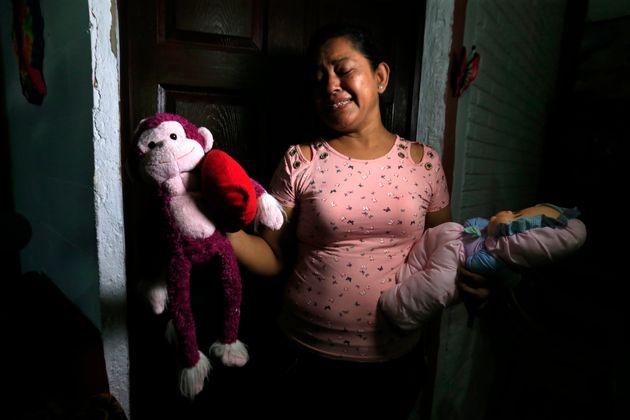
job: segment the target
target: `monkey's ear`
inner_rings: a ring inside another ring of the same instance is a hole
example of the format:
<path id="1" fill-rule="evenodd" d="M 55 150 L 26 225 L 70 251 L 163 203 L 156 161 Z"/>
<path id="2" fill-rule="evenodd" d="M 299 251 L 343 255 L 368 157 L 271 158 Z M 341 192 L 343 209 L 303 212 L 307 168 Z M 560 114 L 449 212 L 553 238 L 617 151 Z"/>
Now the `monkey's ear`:
<path id="1" fill-rule="evenodd" d="M 138 138 L 141 133 L 145 128 L 145 124 L 147 120 L 152 117 L 146 117 L 148 118 L 143 118 L 137 125 L 132 135 L 132 143 L 133 141 L 132 147 L 135 147 L 135 144 L 138 139 Z"/>
<path id="2" fill-rule="evenodd" d="M 212 133 L 206 128 L 204 127 L 200 127 L 197 131 L 201 134 L 205 141 L 204 150 L 206 153 L 212 149 L 213 143 L 214 142 Z"/>

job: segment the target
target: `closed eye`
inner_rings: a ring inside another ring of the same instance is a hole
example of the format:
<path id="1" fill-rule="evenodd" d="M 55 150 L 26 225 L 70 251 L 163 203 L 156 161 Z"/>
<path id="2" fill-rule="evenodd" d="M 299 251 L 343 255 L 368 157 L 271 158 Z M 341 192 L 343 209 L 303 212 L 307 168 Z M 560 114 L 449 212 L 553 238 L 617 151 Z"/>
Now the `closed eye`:
<path id="1" fill-rule="evenodd" d="M 336 72 L 338 75 L 343 76 L 348 74 L 352 72 L 354 70 L 351 68 L 340 68 L 342 69 L 337 69 Z"/>

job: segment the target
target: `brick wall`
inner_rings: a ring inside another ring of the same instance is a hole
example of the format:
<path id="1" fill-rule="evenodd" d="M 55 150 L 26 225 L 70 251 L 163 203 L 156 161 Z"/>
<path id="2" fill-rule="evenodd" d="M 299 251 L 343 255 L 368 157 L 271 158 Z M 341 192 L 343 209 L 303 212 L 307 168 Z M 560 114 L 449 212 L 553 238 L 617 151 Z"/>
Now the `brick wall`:
<path id="1" fill-rule="evenodd" d="M 547 115 L 553 98 L 566 0 L 522 0 L 514 1 L 490 0 L 469 0 L 466 13 L 464 44 L 469 50 L 474 45 L 481 56 L 481 62 L 478 77 L 460 99 L 458 107 L 454 178 L 452 189 L 454 217 L 461 221 L 472 216 L 487 216 L 501 209 L 525 207 L 535 201 L 541 173 Z"/>

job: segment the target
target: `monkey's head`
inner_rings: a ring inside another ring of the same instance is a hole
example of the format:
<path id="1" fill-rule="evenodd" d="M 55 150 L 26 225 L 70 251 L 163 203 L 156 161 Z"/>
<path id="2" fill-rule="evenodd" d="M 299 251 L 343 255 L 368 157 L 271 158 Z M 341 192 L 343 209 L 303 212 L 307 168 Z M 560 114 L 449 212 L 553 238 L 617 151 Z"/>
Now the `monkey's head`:
<path id="1" fill-rule="evenodd" d="M 134 135 L 136 152 L 142 176 L 160 185 L 164 182 L 193 170 L 202 160 L 207 152 L 213 147 L 213 137 L 209 130 L 204 127 L 198 128 L 186 119 L 176 114 L 158 113 L 141 121 Z"/>

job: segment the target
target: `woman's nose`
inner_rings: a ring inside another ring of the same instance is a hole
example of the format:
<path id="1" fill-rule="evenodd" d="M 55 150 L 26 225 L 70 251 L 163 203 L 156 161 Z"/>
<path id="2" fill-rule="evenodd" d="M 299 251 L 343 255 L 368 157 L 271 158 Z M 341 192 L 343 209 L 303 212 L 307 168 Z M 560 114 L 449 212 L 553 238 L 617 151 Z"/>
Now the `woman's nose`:
<path id="1" fill-rule="evenodd" d="M 339 77 L 337 77 L 337 75 L 333 73 L 334 74 L 329 74 L 326 80 L 326 89 L 327 93 L 333 93 L 341 90 Z"/>

